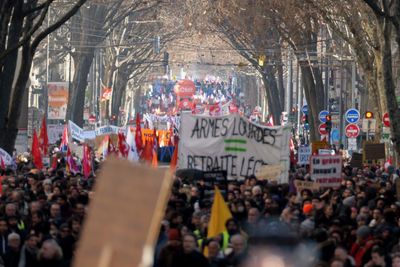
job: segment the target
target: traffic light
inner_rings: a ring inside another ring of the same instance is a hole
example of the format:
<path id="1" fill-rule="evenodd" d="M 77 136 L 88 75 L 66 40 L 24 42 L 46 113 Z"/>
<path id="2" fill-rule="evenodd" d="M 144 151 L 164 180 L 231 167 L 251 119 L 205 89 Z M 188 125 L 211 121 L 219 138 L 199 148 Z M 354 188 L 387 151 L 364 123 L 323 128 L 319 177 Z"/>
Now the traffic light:
<path id="1" fill-rule="evenodd" d="M 373 112 L 369 111 L 366 111 L 365 114 L 365 118 L 368 119 L 372 119 L 374 116 Z"/>
<path id="2" fill-rule="evenodd" d="M 164 52 L 163 64 L 164 66 L 168 66 L 169 64 L 169 53 L 168 52 Z"/>
<path id="3" fill-rule="evenodd" d="M 304 123 L 307 124 L 309 123 L 309 120 L 308 115 L 304 115 L 305 117 Z"/>
<path id="4" fill-rule="evenodd" d="M 331 130 L 332 126 L 332 118 L 330 114 L 326 115 L 326 130 L 329 131 Z"/>

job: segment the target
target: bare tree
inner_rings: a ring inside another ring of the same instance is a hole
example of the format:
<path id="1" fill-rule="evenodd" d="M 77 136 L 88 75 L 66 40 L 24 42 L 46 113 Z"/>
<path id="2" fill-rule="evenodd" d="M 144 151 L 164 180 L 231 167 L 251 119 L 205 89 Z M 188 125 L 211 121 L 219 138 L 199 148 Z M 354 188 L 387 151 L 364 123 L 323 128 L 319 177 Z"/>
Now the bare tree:
<path id="1" fill-rule="evenodd" d="M 49 34 L 57 29 L 79 10 L 79 9 L 87 0 L 77 0 L 55 22 L 48 27 L 42 27 L 50 6 L 56 1 L 52 0 L 41 1 L 5 0 L 0 5 L 0 77 L 0 146 L 10 153 L 13 149 L 17 133 L 17 125 L 21 110 L 21 98 L 26 90 L 26 85 L 29 79 L 29 74 L 35 52 L 41 41 Z M 17 66 L 18 59 L 21 63 Z"/>

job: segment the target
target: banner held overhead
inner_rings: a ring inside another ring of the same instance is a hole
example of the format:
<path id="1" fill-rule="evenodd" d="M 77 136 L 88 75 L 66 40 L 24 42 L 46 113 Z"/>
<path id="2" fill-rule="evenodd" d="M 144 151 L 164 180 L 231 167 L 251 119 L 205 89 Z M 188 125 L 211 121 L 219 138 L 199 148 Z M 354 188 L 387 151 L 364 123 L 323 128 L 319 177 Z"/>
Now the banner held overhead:
<path id="1" fill-rule="evenodd" d="M 197 169 L 205 171 L 220 170 L 227 171 L 228 178 L 241 178 L 251 176 L 256 174 L 262 166 L 269 165 L 282 164 L 282 174 L 277 180 L 281 183 L 287 182 L 289 162 L 289 148 L 290 126 L 267 127 L 255 124 L 237 114 L 232 114 L 225 116 L 216 117 L 198 116 L 190 114 L 183 114 L 180 129 L 179 158 L 178 169 Z"/>

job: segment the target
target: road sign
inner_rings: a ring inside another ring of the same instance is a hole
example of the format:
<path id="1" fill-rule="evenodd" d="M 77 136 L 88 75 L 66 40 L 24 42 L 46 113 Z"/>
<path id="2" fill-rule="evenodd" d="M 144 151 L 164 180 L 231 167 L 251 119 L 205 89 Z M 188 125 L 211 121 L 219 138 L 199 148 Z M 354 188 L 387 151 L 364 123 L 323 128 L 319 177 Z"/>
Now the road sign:
<path id="1" fill-rule="evenodd" d="M 326 128 L 326 124 L 324 123 L 322 124 L 320 124 L 319 127 L 319 133 L 322 135 L 327 135 L 328 133 Z"/>
<path id="2" fill-rule="evenodd" d="M 388 115 L 387 111 L 383 116 L 383 122 L 384 126 L 389 127 L 390 127 L 389 113 Z"/>
<path id="3" fill-rule="evenodd" d="M 355 151 L 357 151 L 358 147 L 357 146 L 357 139 L 355 138 L 348 138 L 348 150 Z"/>
<path id="4" fill-rule="evenodd" d="M 88 120 L 90 124 L 94 124 L 96 121 L 97 120 L 95 115 L 90 115 L 88 119 Z"/>
<path id="5" fill-rule="evenodd" d="M 345 133 L 346 137 L 350 138 L 354 138 L 358 137 L 359 133 L 360 135 L 360 130 L 358 126 L 359 125 L 353 124 L 348 124 L 345 129 Z"/>
<path id="6" fill-rule="evenodd" d="M 362 131 L 365 132 L 373 133 L 375 132 L 376 120 L 377 119 L 363 119 L 362 122 Z"/>
<path id="7" fill-rule="evenodd" d="M 336 144 L 340 143 L 339 142 L 340 136 L 339 130 L 337 128 L 333 128 L 331 131 L 331 143 Z"/>
<path id="8" fill-rule="evenodd" d="M 348 123 L 356 123 L 358 122 L 360 118 L 360 114 L 358 110 L 353 108 L 352 109 L 348 109 L 346 113 L 345 114 L 345 118 Z"/>
<path id="9" fill-rule="evenodd" d="M 326 117 L 329 113 L 329 111 L 323 110 L 319 113 L 319 119 L 321 123 L 325 123 L 326 121 Z"/>
<path id="10" fill-rule="evenodd" d="M 308 105 L 304 105 L 301 110 L 303 114 L 307 115 L 308 113 Z"/>

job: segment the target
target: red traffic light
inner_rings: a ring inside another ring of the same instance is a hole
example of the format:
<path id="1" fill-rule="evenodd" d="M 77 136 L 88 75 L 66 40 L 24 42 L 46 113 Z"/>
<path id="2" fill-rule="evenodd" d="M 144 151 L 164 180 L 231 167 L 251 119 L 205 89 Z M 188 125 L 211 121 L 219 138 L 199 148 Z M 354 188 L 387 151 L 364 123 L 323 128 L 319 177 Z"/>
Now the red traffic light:
<path id="1" fill-rule="evenodd" d="M 373 112 L 369 111 L 368 111 L 366 112 L 365 113 L 365 117 L 366 119 L 370 119 L 374 117 L 374 116 Z"/>

